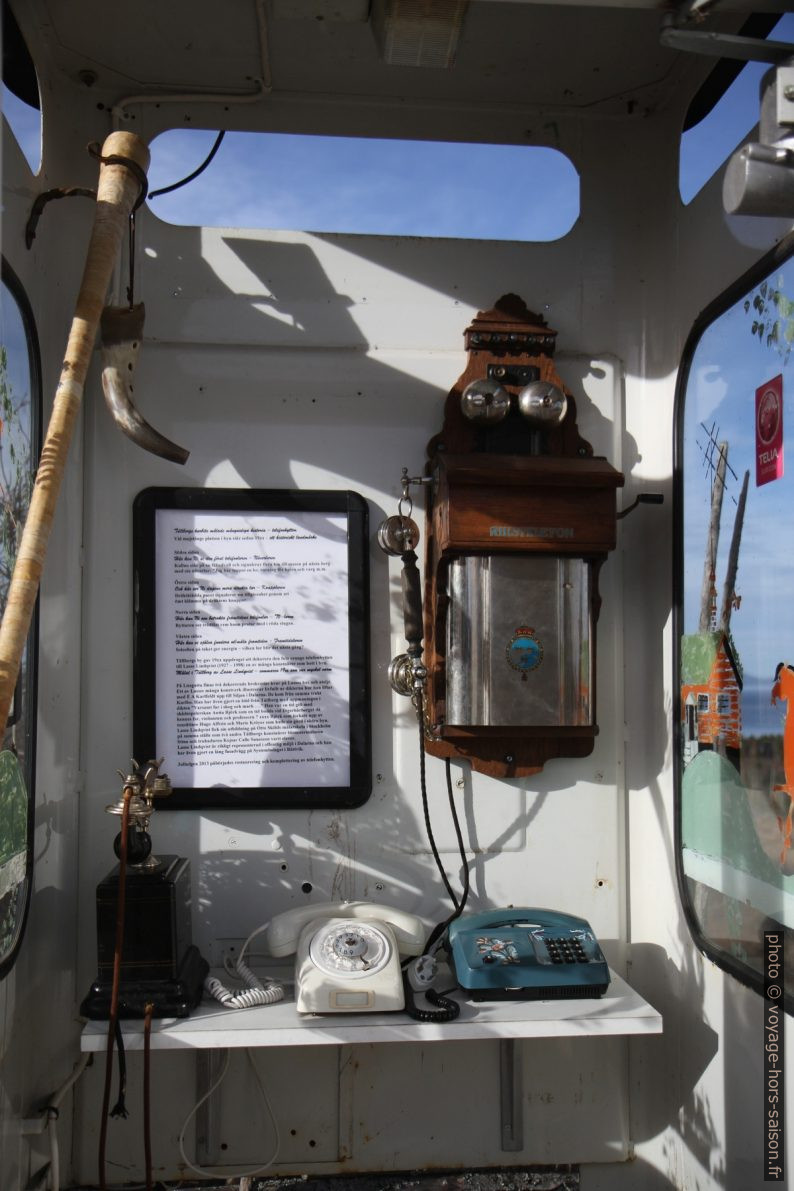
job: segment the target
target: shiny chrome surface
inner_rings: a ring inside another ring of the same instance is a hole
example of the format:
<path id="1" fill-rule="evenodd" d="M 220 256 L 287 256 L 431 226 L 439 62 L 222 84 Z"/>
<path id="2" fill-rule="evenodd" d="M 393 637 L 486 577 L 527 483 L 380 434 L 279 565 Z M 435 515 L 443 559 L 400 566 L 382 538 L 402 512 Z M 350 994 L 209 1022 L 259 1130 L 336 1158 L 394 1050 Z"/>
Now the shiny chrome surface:
<path id="1" fill-rule="evenodd" d="M 461 410 L 464 416 L 471 421 L 479 423 L 492 423 L 502 421 L 510 411 L 510 395 L 503 386 L 493 379 L 483 379 L 473 381 L 467 385 L 461 396 Z"/>
<path id="2" fill-rule="evenodd" d="M 528 383 L 518 394 L 518 406 L 521 413 L 530 423 L 543 427 L 558 425 L 564 420 L 568 405 L 567 399 L 562 389 L 548 381 L 539 380 Z"/>
<path id="3" fill-rule="evenodd" d="M 511 555 L 461 556 L 449 568 L 450 605 L 447 628 L 447 722 L 452 725 L 576 726 L 592 722 L 591 675 L 590 584 L 589 566 L 583 559 Z"/>
<path id="4" fill-rule="evenodd" d="M 378 528 L 377 535 L 378 544 L 385 553 L 391 556 L 399 556 L 407 551 L 414 550 L 420 539 L 420 532 L 416 522 L 409 517 L 398 514 L 385 519 Z"/>

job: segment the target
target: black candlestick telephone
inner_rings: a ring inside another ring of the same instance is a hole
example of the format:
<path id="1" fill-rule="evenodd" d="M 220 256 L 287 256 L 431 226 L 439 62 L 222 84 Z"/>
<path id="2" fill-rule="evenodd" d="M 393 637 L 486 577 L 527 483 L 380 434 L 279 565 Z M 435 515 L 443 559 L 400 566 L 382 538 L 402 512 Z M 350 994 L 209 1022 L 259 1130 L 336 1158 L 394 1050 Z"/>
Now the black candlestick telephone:
<path id="1" fill-rule="evenodd" d="M 190 861 L 173 855 L 153 856 L 149 826 L 155 799 L 169 795 L 171 788 L 168 776 L 160 771 L 161 760 L 140 767 L 135 761 L 130 774 L 124 775 L 121 799 L 105 808 L 108 813 L 121 817 L 122 827 L 113 844 L 120 863 L 98 884 L 96 895 L 98 976 L 81 1006 L 81 1014 L 92 1019 L 123 1018 L 143 1018 L 149 1004 L 152 1017 L 186 1017 L 199 1003 L 208 966 L 191 940 Z"/>

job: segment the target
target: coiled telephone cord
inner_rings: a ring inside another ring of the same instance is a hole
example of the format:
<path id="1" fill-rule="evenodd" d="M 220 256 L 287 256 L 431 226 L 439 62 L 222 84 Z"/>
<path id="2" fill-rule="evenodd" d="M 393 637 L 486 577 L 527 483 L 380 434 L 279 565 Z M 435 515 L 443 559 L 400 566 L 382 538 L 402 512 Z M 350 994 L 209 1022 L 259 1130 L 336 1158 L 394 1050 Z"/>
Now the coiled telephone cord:
<path id="1" fill-rule="evenodd" d="M 276 1003 L 284 998 L 284 987 L 272 978 L 266 978 L 266 985 L 261 981 L 244 962 L 241 955 L 234 964 L 227 956 L 224 962 L 225 971 L 230 975 L 239 977 L 247 987 L 234 992 L 229 989 L 217 978 L 209 976 L 205 979 L 204 986 L 206 993 L 228 1008 L 245 1008 Z"/>

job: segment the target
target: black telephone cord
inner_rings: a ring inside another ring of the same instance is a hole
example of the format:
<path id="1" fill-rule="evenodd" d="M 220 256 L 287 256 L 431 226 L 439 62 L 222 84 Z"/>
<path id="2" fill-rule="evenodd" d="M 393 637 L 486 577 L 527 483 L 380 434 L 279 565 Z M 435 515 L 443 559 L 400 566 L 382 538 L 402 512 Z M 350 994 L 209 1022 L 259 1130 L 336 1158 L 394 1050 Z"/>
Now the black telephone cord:
<path id="1" fill-rule="evenodd" d="M 452 785 L 451 766 L 448 756 L 445 760 L 445 772 L 449 806 L 458 845 L 461 860 L 463 888 L 460 901 L 453 915 L 449 917 L 443 925 L 443 931 L 456 918 L 462 914 L 466 906 L 470 890 L 470 876 L 467 856 L 460 823 L 455 803 Z"/>
<path id="2" fill-rule="evenodd" d="M 435 861 L 454 908 L 454 912 L 432 930 L 423 953 L 428 954 L 443 935 L 450 923 L 462 914 L 466 906 L 470 890 L 470 877 L 467 857 L 453 792 L 450 759 L 445 758 L 445 768 L 448 799 L 462 866 L 463 891 L 459 900 L 450 883 L 440 858 L 433 834 L 430 820 L 426 781 L 423 702 L 421 692 L 417 700 L 419 717 L 420 751 L 420 780 L 422 801 L 427 834 Z"/>
<path id="3" fill-rule="evenodd" d="M 416 1005 L 415 992 L 411 985 L 406 972 L 402 972 L 405 995 L 405 1011 L 416 1020 L 424 1022 L 446 1022 L 454 1020 L 460 1015 L 460 1004 L 430 988 L 424 993 L 426 1000 L 437 1008 L 430 1010 L 421 1009 Z"/>
<path id="4" fill-rule="evenodd" d="M 457 914 L 459 910 L 460 904 L 445 871 L 437 848 L 432 829 L 429 810 L 426 779 L 426 756 L 424 738 L 424 708 L 421 690 L 417 697 L 417 711 L 419 726 L 420 778 L 420 785 L 424 818 L 428 839 L 435 862 L 443 882 Z M 456 823 L 461 848 L 462 840 L 456 814 L 453 807 L 453 817 Z M 449 763 L 447 759 L 447 771 L 449 775 Z"/>

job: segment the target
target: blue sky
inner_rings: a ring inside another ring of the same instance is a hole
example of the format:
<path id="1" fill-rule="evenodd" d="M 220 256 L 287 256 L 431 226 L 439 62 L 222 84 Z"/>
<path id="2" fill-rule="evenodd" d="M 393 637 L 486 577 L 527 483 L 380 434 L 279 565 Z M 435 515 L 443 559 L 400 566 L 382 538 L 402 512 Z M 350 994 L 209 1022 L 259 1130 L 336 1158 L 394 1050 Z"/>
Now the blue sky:
<path id="1" fill-rule="evenodd" d="M 485 238 L 550 239 L 571 229 L 578 213 L 579 189 L 577 172 L 567 158 L 552 149 L 538 147 L 420 142 L 279 135 L 230 133 L 204 176 L 191 185 L 191 219 L 205 224 L 372 233 Z M 152 146 L 151 185 L 154 190 L 181 175 L 174 173 L 175 153 L 187 172 L 202 160 L 212 143 L 215 134 L 181 129 L 156 139 Z M 185 204 L 178 191 L 151 202 L 161 219 L 185 223 Z M 234 171 L 234 194 L 230 194 L 227 177 Z"/>
<path id="2" fill-rule="evenodd" d="M 259 134 L 229 133 L 207 171 L 183 189 L 152 201 L 152 209 L 164 220 L 177 223 L 284 229 L 507 239 L 548 240 L 564 235 L 575 222 L 579 200 L 578 177 L 570 161 L 554 150 L 530 146 L 466 145 Z M 750 62 L 708 120 L 682 137 L 680 186 L 683 199 L 688 203 L 758 120 L 758 83 L 767 66 Z M 149 178 L 151 191 L 166 186 L 191 173 L 205 158 L 216 135 L 208 130 L 178 129 L 162 135 L 153 142 Z M 4 110 L 29 161 L 38 168 L 39 116 L 4 90 Z M 794 14 L 785 14 L 771 36 L 794 40 Z"/>

